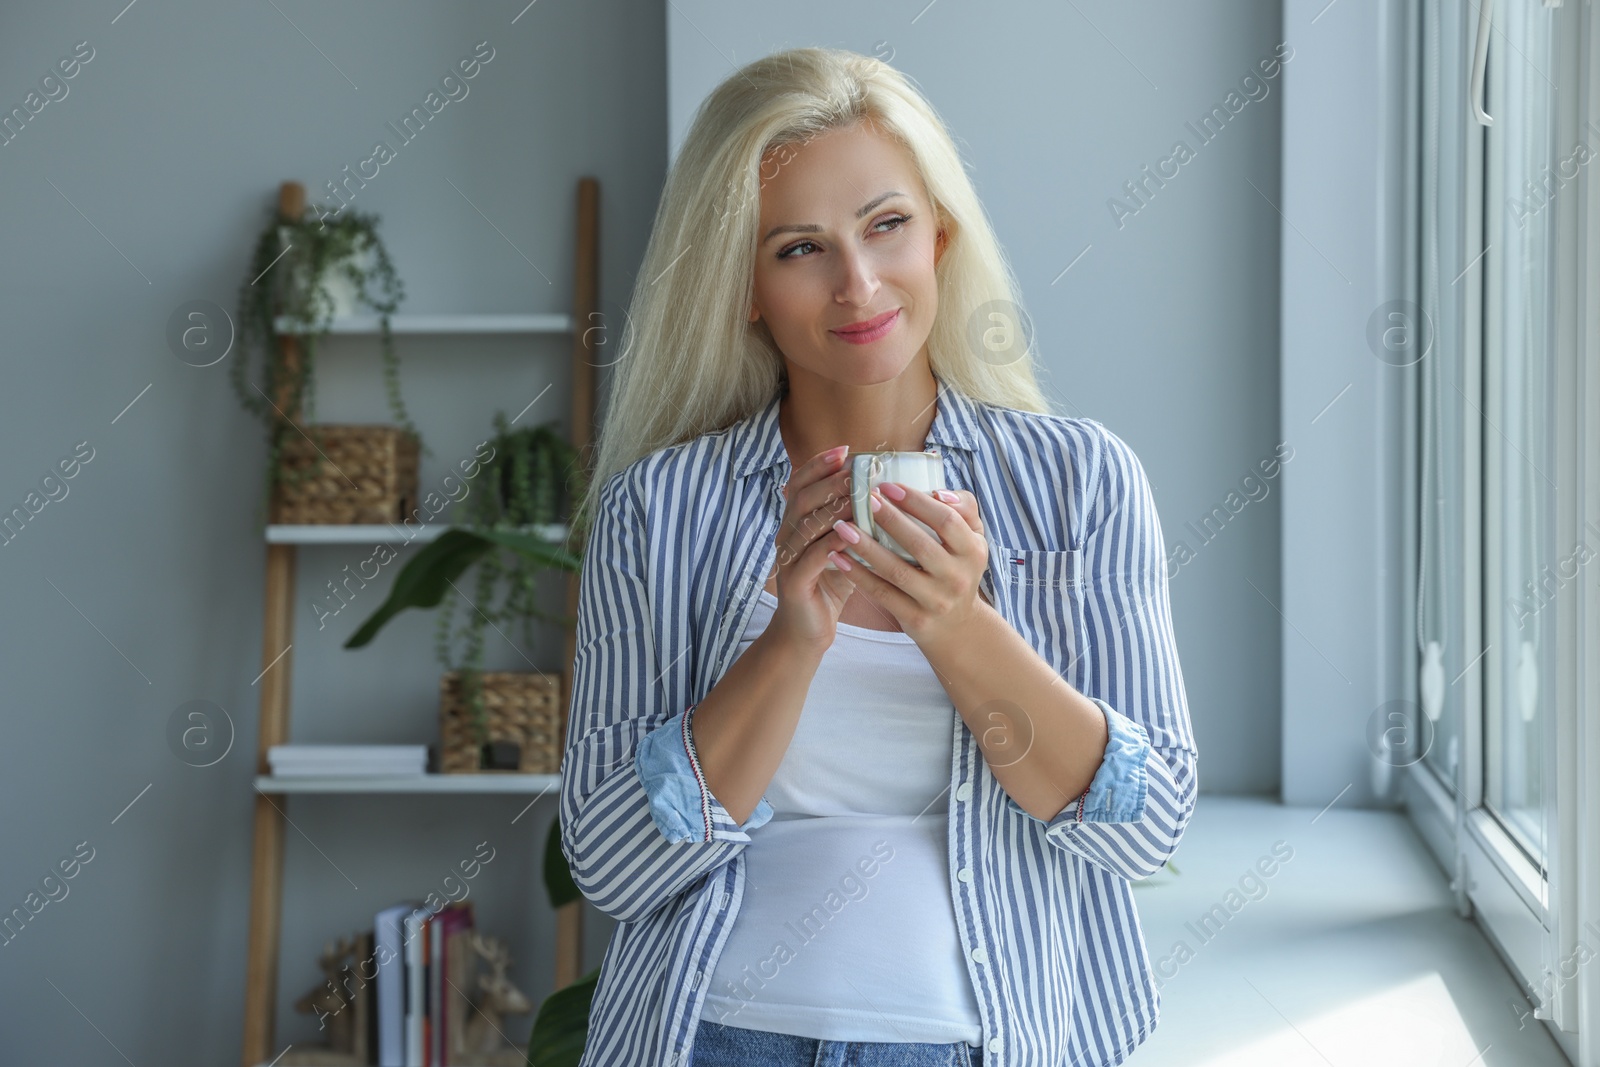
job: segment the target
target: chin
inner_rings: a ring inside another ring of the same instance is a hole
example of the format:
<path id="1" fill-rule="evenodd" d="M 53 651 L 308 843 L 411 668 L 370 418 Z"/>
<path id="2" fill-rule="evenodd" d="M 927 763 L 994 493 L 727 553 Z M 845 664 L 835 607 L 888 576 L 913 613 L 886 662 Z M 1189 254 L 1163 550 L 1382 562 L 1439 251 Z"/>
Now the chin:
<path id="1" fill-rule="evenodd" d="M 888 351 L 878 352 L 862 351 L 854 346 L 835 344 L 829 340 L 822 343 L 827 347 L 808 360 L 796 361 L 801 368 L 817 377 L 843 385 L 860 386 L 879 385 L 892 382 L 904 374 L 915 364 L 920 345 L 905 351 Z M 851 350 L 842 353 L 836 350 L 842 347 Z M 784 350 L 780 343 L 779 352 Z"/>
<path id="2" fill-rule="evenodd" d="M 843 384 L 866 386 L 890 383 L 901 377 L 910 367 L 912 360 L 900 358 L 876 357 L 847 362 L 834 362 L 834 372 L 829 377 Z"/>

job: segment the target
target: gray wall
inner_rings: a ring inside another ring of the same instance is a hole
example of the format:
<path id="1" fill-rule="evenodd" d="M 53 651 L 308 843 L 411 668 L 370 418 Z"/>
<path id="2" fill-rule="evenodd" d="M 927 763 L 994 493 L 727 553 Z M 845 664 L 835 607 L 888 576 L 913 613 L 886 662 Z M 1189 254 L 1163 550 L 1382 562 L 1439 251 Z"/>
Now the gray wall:
<path id="1" fill-rule="evenodd" d="M 1282 435 L 1297 447 L 1297 459 L 1286 469 L 1283 526 L 1283 800 L 1296 805 L 1362 807 L 1383 803 L 1405 753 L 1373 758 L 1395 700 L 1411 702 L 1415 689 L 1414 543 L 1406 541 L 1406 477 L 1416 460 L 1403 431 L 1407 387 L 1419 370 L 1405 355 L 1380 359 L 1369 330 L 1389 324 L 1400 300 L 1415 303 L 1404 264 L 1406 155 L 1404 135 L 1406 4 L 1368 1 L 1332 9 L 1321 19 L 1300 9 L 1284 26 L 1297 58 L 1290 64 L 1282 206 L 1294 226 L 1282 234 Z"/>
<path id="2" fill-rule="evenodd" d="M 95 856 L 0 954 L 0 1059 L 8 1063 L 237 1063 L 243 995 L 264 549 L 255 521 L 264 453 L 261 426 L 240 409 L 223 365 L 196 370 L 169 352 L 163 332 L 175 306 L 202 297 L 230 308 L 280 180 L 300 179 L 311 191 L 369 154 L 373 143 L 481 40 L 496 50 L 463 99 L 450 104 L 358 194 L 354 209 L 379 213 L 413 312 L 570 310 L 575 180 L 592 173 L 602 184 L 602 299 L 617 320 L 652 219 L 666 163 L 662 5 L 618 0 L 525 7 L 525 0 L 481 5 L 144 2 L 131 6 L 78 3 L 0 6 L 0 108 L 17 107 L 59 59 L 87 39 L 95 56 L 0 154 L 0 498 L 9 511 L 80 441 L 94 457 L 0 555 L 5 742 L 0 751 L 6 818 L 0 826 L 0 911 L 19 906 L 56 862 L 87 841 Z M 291 1003 L 320 979 L 313 960 L 323 941 L 368 924 L 378 907 L 427 893 L 482 840 L 498 852 L 472 889 L 482 926 L 510 938 L 518 983 L 537 1002 L 551 991 L 552 922 L 538 872 L 555 801 L 548 796 L 514 824 L 525 797 L 290 799 L 279 1038 L 311 1041 L 316 1026 Z M 404 617 L 361 652 L 339 648 L 377 599 L 350 607 L 319 633 L 310 598 L 327 578 L 371 549 L 302 549 L 294 656 L 294 740 L 423 743 L 436 738 L 437 683 L 432 616 Z M 568 344 L 555 337 L 529 344 L 499 340 L 402 342 L 404 396 L 435 454 L 422 467 L 425 486 L 490 433 L 495 409 L 514 414 L 550 385 L 529 418 L 566 420 Z M 319 417 L 387 422 L 375 344 L 347 341 L 323 351 Z M 221 705 L 237 733 L 227 758 L 204 770 L 183 764 L 167 746 L 169 716 L 191 699 Z M 598 965 L 610 925 L 592 911 L 587 966 Z M 558 632 L 528 650 L 537 663 L 560 662 Z M 492 645 L 490 666 L 523 664 L 515 651 Z"/>
<path id="3" fill-rule="evenodd" d="M 1039 342 L 1047 390 L 1059 412 L 1096 418 L 1131 443 L 1152 479 L 1169 553 L 1182 541 L 1192 553 L 1170 579 L 1174 621 L 1199 750 L 1201 789 L 1221 793 L 1276 793 L 1280 785 L 1280 481 L 1295 459 L 1267 479 L 1259 475 L 1280 441 L 1278 352 L 1279 168 L 1282 79 L 1295 60 L 1230 106 L 1225 99 L 1282 41 L 1280 7 L 1270 3 L 1063 5 L 1041 3 L 862 5 L 829 0 L 803 5 L 674 0 L 667 13 L 670 141 L 676 149 L 704 95 L 738 66 L 771 51 L 807 44 L 843 47 L 884 58 L 915 79 L 964 147 L 972 177 L 1018 274 Z M 1180 138 L 1195 155 L 1119 224 L 1107 201 L 1137 205 L 1122 188 L 1169 155 Z M 1204 144 L 1189 128 L 1218 106 L 1238 108 L 1214 139 Z"/>
<path id="4" fill-rule="evenodd" d="M 966 147 L 980 191 L 1022 279 L 1058 410 L 1101 419 L 1136 448 L 1154 481 L 1169 548 L 1184 540 L 1196 554 L 1172 579 L 1174 610 L 1207 791 L 1276 792 L 1279 748 L 1279 483 L 1204 542 L 1187 524 L 1222 506 L 1279 441 L 1278 343 L 1280 78 L 1120 227 L 1106 203 L 1171 149 L 1281 38 L 1277 5 L 1154 7 L 759 5 L 702 2 L 487 6 L 277 4 L 239 10 L 189 1 L 118 8 L 75 3 L 0 11 L 0 107 L 18 106 L 56 61 L 87 39 L 96 55 L 0 155 L 0 368 L 0 501 L 18 505 L 57 461 L 87 440 L 95 457 L 0 555 L 7 740 L 0 753 L 9 816 L 0 832 L 0 911 L 19 905 L 54 863 L 88 841 L 95 857 L 0 955 L 0 1044 L 10 1062 L 214 1063 L 236 1059 L 242 1003 L 263 559 L 255 512 L 263 450 L 260 428 L 239 409 L 225 367 L 189 368 L 166 348 L 166 318 L 181 302 L 204 297 L 231 309 L 253 240 L 283 178 L 303 180 L 314 197 L 481 40 L 497 49 L 465 99 L 451 105 L 359 194 L 354 208 L 379 213 L 414 312 L 567 310 L 574 181 L 587 173 L 602 181 L 602 307 L 616 321 L 649 230 L 668 156 L 700 97 L 739 63 L 781 46 L 823 42 L 883 54 L 918 79 Z M 291 799 L 279 1037 L 311 1041 L 315 1026 L 289 1005 L 319 978 L 311 960 L 323 940 L 360 928 L 381 905 L 430 892 L 447 869 L 486 839 L 498 852 L 473 891 L 484 925 L 509 936 L 523 989 L 538 1000 L 550 991 L 551 920 L 539 887 L 538 853 L 554 810 L 547 798 L 513 825 L 524 799 Z M 296 620 L 294 740 L 423 742 L 436 735 L 432 617 L 404 617 L 359 653 L 338 647 L 365 615 L 359 603 L 317 632 L 311 594 L 367 550 L 303 550 Z M 516 411 L 549 385 L 532 416 L 565 420 L 566 346 L 557 341 L 402 341 L 405 399 L 436 453 L 422 468 L 425 485 L 487 434 L 494 409 Z M 324 350 L 317 415 L 328 420 L 386 420 L 375 345 L 346 341 Z M 166 741 L 173 710 L 194 699 L 221 705 L 237 733 L 228 757 L 204 770 L 181 763 Z M 597 965 L 611 926 L 590 908 L 587 967 Z M 560 638 L 548 634 L 528 652 L 539 663 L 558 659 Z M 524 662 L 499 646 L 490 666 Z"/>

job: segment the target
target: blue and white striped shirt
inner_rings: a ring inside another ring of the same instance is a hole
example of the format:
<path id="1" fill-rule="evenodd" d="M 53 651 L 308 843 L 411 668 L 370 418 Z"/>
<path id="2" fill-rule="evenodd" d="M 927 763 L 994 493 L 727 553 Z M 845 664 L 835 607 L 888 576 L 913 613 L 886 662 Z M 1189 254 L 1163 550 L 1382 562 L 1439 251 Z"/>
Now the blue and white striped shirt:
<path id="1" fill-rule="evenodd" d="M 1095 420 L 1033 413 L 978 402 L 940 381 L 936 411 L 924 447 L 944 454 L 947 487 L 974 493 L 991 553 L 982 588 L 995 608 L 1069 683 L 1100 706 L 1110 725 L 1103 763 L 1083 796 L 1047 823 L 1026 812 L 1002 789 L 961 715 L 954 710 L 948 867 L 956 921 L 981 1016 L 986 1067 L 1097 1067 L 1122 1063 L 1157 1024 L 1160 1002 L 1129 882 L 1155 873 L 1175 850 L 1193 811 L 1197 790 L 1197 756 L 1171 623 L 1163 537 L 1145 471 L 1130 447 Z M 685 1067 L 707 989 L 746 888 L 743 850 L 773 811 L 765 797 L 741 826 L 705 787 L 689 745 L 688 716 L 729 667 L 774 560 L 790 464 L 778 427 L 778 395 L 761 410 L 729 427 L 651 452 L 610 477 L 601 492 L 581 575 L 571 706 L 561 780 L 562 847 L 581 893 L 618 922 L 601 967 L 581 1067 Z"/>

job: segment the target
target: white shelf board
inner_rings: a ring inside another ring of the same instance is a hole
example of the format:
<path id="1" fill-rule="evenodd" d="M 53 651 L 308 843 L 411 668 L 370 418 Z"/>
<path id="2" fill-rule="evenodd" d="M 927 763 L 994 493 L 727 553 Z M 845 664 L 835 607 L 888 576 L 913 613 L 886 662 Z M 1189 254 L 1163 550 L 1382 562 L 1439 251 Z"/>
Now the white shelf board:
<path id="1" fill-rule="evenodd" d="M 345 776 L 291 777 L 257 776 L 254 785 L 259 792 L 275 794 L 290 793 L 326 794 L 333 793 L 412 793 L 417 794 L 450 793 L 504 794 L 513 793 L 557 793 L 561 776 L 550 774 L 483 773 L 479 774 L 429 774 L 402 776 Z"/>
<path id="2" fill-rule="evenodd" d="M 445 523 L 421 524 L 408 527 L 401 523 L 344 525 L 328 524 L 273 524 L 266 527 L 267 543 L 284 544 L 372 544 L 376 543 L 403 544 L 430 542 L 437 539 L 443 531 L 453 527 Z M 565 524 L 544 524 L 525 528 L 559 544 L 564 542 L 568 532 Z"/>
<path id="3" fill-rule="evenodd" d="M 397 314 L 390 317 L 391 333 L 396 334 L 421 334 L 444 335 L 469 334 L 550 334 L 571 333 L 574 328 L 570 314 L 449 314 L 413 315 Z M 380 317 L 374 314 L 336 317 L 329 323 L 329 333 L 347 335 L 378 335 L 380 331 Z M 281 334 L 305 332 L 304 326 L 287 317 L 279 316 L 274 321 L 274 329 Z"/>

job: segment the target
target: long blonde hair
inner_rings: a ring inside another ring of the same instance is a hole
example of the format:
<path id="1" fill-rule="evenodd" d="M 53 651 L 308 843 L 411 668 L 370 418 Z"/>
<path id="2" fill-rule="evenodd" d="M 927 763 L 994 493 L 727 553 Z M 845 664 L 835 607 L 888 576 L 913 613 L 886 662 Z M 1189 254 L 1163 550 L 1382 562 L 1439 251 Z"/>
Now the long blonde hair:
<path id="1" fill-rule="evenodd" d="M 904 74 L 875 58 L 844 50 L 806 47 L 778 52 L 757 60 L 730 75 L 702 103 L 666 181 L 629 309 L 593 470 L 573 521 L 585 530 L 609 477 L 654 451 L 728 426 L 767 405 L 781 388 L 786 365 L 763 319 L 749 323 L 764 158 L 827 131 L 867 120 L 908 148 L 927 190 L 938 225 L 949 241 L 935 268 L 939 308 L 927 343 L 933 375 L 974 399 L 1034 413 L 1050 411 L 1034 375 L 1032 347 L 1002 362 L 974 351 L 973 322 L 997 312 L 1010 325 L 1022 321 L 1019 289 L 949 133 L 932 107 Z"/>

